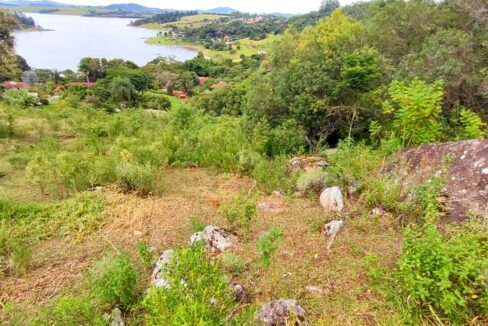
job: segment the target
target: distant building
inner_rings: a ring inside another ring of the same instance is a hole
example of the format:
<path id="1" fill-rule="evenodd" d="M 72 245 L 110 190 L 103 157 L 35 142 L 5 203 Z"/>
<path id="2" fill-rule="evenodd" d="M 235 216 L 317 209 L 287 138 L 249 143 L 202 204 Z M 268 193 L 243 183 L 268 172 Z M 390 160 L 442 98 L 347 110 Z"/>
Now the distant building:
<path id="1" fill-rule="evenodd" d="M 174 90 L 173 95 L 176 97 L 180 99 L 186 99 L 190 96 L 185 92 L 183 91 L 175 91 Z"/>
<path id="2" fill-rule="evenodd" d="M 207 82 L 209 78 L 207 77 L 199 77 L 199 85 L 202 86 Z"/>
<path id="3" fill-rule="evenodd" d="M 24 89 L 28 88 L 28 85 L 26 83 L 22 82 L 11 81 L 7 81 L 3 83 L 2 82 L 2 86 L 6 89 Z"/>

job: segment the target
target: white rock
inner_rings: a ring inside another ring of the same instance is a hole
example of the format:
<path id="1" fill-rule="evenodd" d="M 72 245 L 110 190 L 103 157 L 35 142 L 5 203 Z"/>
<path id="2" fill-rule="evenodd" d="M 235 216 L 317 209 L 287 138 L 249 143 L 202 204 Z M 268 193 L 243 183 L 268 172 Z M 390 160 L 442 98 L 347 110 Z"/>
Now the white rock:
<path id="1" fill-rule="evenodd" d="M 193 245 L 198 242 L 204 241 L 207 250 L 223 252 L 232 246 L 232 241 L 228 233 L 224 229 L 214 226 L 207 226 L 203 232 L 199 232 L 192 235 L 190 240 L 190 244 Z"/>
<path id="2" fill-rule="evenodd" d="M 320 202 L 322 206 L 326 211 L 331 212 L 341 212 L 344 207 L 344 198 L 342 192 L 339 187 L 332 187 L 330 188 L 326 188 L 322 193 L 320 197 Z"/>
<path id="3" fill-rule="evenodd" d="M 338 234 L 342 229 L 344 225 L 344 221 L 340 220 L 340 221 L 335 220 L 325 225 L 325 232 L 327 239 L 327 250 L 330 251 L 333 243 L 335 239 Z"/>
<path id="4" fill-rule="evenodd" d="M 486 168 L 482 170 L 482 174 L 488 175 L 488 168 Z"/>
<path id="5" fill-rule="evenodd" d="M 171 262 L 175 255 L 175 250 L 167 250 L 160 256 L 154 267 L 151 279 L 154 286 L 160 288 L 169 288 L 169 281 L 161 274 L 168 266 Z"/>
<path id="6" fill-rule="evenodd" d="M 325 293 L 324 289 L 316 286 L 306 286 L 305 289 L 306 292 L 311 295 L 318 298 L 324 297 L 323 296 Z"/>

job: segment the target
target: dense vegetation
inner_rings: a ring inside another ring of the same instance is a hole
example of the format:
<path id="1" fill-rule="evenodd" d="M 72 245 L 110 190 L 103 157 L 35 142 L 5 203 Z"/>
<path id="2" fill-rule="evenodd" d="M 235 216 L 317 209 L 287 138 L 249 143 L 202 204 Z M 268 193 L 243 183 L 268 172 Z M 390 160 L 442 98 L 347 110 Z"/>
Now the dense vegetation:
<path id="1" fill-rule="evenodd" d="M 183 17 L 188 16 L 197 15 L 199 11 L 171 11 L 164 13 L 155 15 L 150 18 L 145 18 L 134 21 L 131 24 L 135 26 L 139 26 L 148 23 L 156 23 L 161 24 L 165 23 L 174 22 Z"/>
<path id="2" fill-rule="evenodd" d="M 324 276 L 313 242 L 301 244 L 301 237 L 318 240 L 317 230 L 332 219 L 345 218 L 360 240 L 344 246 L 344 253 L 331 254 L 328 269 L 337 268 L 337 255 L 349 263 L 338 274 L 354 274 L 355 286 L 347 300 L 333 292 L 317 301 L 305 299 L 313 325 L 364 322 L 365 315 L 337 321 L 327 317 L 328 312 L 366 298 L 375 303 L 365 308 L 375 312 L 379 324 L 487 324 L 488 308 L 486 226 L 477 217 L 462 225 L 436 226 L 443 209 L 444 175 L 436 175 L 424 184 L 406 187 L 380 171 L 387 157 L 403 147 L 446 141 L 487 137 L 488 101 L 488 55 L 486 5 L 482 0 L 414 1 L 395 0 L 356 4 L 340 9 L 335 1 L 325 1 L 319 11 L 289 20 L 266 17 L 249 35 L 242 22 L 214 23 L 226 29 L 212 30 L 209 24 L 189 32 L 201 39 L 239 38 L 284 31 L 266 55 L 242 56 L 240 61 L 212 61 L 201 55 L 182 63 L 159 57 L 141 68 L 130 61 L 85 58 L 80 61 L 78 72 L 19 69 L 11 33 L 16 24 L 10 15 L 0 12 L 0 74 L 4 80 L 22 76 L 30 90 L 3 90 L 0 105 L 0 186 L 7 187 L 0 200 L 0 278 L 29 275 L 35 250 L 51 241 L 91 241 L 115 217 L 108 213 L 124 201 L 150 199 L 153 206 L 165 194 L 164 179 L 179 169 L 204 168 L 220 175 L 222 183 L 235 174 L 253 180 L 253 187 L 219 206 L 216 213 L 246 248 L 211 259 L 201 246 L 186 248 L 186 242 L 168 241 L 177 247 L 175 257 L 164 272 L 170 287 L 155 289 L 148 280 L 156 255 L 143 240 L 121 250 L 108 241 L 111 252 L 99 254 L 83 272 L 76 288 L 58 293 L 56 298 L 39 309 L 24 311 L 12 303 L 6 304 L 0 321 L 9 324 L 70 325 L 106 325 L 104 314 L 119 308 L 130 325 L 254 325 L 258 302 L 287 295 L 306 296 L 289 283 L 282 287 L 277 283 L 300 277 L 311 283 Z M 341 216 L 323 212 L 306 215 L 310 202 L 296 209 L 293 214 L 310 218 L 306 231 L 284 221 L 279 226 L 257 218 L 256 201 L 277 191 L 285 196 L 288 206 L 297 205 L 296 191 L 312 197 L 325 186 L 337 185 L 345 191 L 358 184 L 347 212 Z M 331 167 L 292 174 L 288 168 L 289 157 L 299 154 L 326 156 Z M 248 277 L 255 288 L 249 303 L 235 302 L 228 286 L 231 279 Z M 369 212 L 379 206 L 394 218 L 385 228 Z M 194 231 L 200 231 L 207 225 L 197 216 L 187 216 Z M 299 257 L 278 250 L 287 243 L 303 251 Z M 286 257 L 301 261 L 293 276 L 293 263 L 279 267 Z M 363 239 L 373 239 L 374 245 L 363 250 Z M 184 101 L 171 95 L 183 93 L 191 98 Z M 317 265 L 320 273 L 308 275 Z M 174 236 L 181 228 L 168 231 Z"/>

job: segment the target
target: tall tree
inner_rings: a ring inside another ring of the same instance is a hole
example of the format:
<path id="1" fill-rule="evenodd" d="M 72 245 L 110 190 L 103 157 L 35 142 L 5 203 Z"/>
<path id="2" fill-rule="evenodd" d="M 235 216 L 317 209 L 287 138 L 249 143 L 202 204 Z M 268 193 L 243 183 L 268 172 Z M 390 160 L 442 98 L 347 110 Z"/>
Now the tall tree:
<path id="1" fill-rule="evenodd" d="M 17 23 L 13 16 L 6 12 L 7 11 L 0 10 L 0 81 L 6 80 L 18 75 L 19 71 L 18 67 L 16 63 L 16 58 L 14 50 L 14 38 L 12 34 L 13 29 L 17 26 Z"/>

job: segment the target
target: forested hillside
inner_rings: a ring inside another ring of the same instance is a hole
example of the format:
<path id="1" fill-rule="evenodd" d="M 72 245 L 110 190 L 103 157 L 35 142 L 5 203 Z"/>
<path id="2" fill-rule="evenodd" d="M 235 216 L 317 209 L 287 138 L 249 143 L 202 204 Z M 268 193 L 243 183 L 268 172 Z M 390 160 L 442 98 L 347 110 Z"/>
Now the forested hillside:
<path id="1" fill-rule="evenodd" d="M 488 213 L 488 5 L 485 0 L 387 0 L 379 0 L 342 7 L 335 1 L 324 1 L 317 12 L 290 18 L 276 17 L 233 22 L 230 16 L 186 29 L 187 37 L 216 42 L 254 36 L 248 30 L 273 39 L 266 51 L 234 60 L 212 60 L 201 54 L 185 62 L 159 57 L 141 67 L 124 59 L 82 58 L 76 71 L 32 69 L 15 54 L 14 17 L 0 11 L 0 132 L 0 323 L 7 325 L 463 325 L 488 325 Z M 182 17 L 186 12 L 159 15 L 163 22 Z"/>

